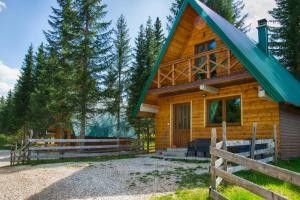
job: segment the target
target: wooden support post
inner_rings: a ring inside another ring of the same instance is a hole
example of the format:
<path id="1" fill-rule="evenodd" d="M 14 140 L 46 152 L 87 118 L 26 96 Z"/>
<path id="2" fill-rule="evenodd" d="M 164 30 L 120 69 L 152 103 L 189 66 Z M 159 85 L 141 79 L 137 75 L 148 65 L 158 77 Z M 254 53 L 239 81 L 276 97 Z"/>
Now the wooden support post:
<path id="1" fill-rule="evenodd" d="M 210 57 L 208 54 L 206 57 L 206 60 L 207 58 L 206 63 L 207 75 L 207 79 L 210 79 L 211 78 L 210 67 Z"/>
<path id="2" fill-rule="evenodd" d="M 277 135 L 277 128 L 275 123 L 274 126 L 274 130 L 272 131 L 274 131 L 273 135 L 274 139 L 274 162 L 277 163 L 278 155 L 278 150 Z"/>
<path id="3" fill-rule="evenodd" d="M 189 72 L 188 76 L 189 82 L 192 82 L 192 59 L 190 59 L 189 62 L 189 67 L 188 72 Z"/>
<path id="4" fill-rule="evenodd" d="M 175 64 L 172 64 L 172 85 L 175 85 Z"/>
<path id="5" fill-rule="evenodd" d="M 211 163 L 210 167 L 211 179 L 211 188 L 212 190 L 216 190 L 216 177 L 217 179 L 215 172 L 214 167 L 215 169 L 215 166 L 216 156 L 212 154 L 211 155 Z M 215 148 L 216 146 L 217 135 L 216 128 L 212 128 L 211 133 L 211 148 Z"/>
<path id="6" fill-rule="evenodd" d="M 253 124 L 252 131 L 252 135 L 251 146 L 251 150 L 250 155 L 251 159 L 254 159 L 255 157 L 255 148 L 256 134 L 257 123 L 255 121 Z"/>
<path id="7" fill-rule="evenodd" d="M 231 73 L 230 68 L 231 70 L 231 52 L 228 48 L 227 54 L 228 60 L 228 75 L 232 74 Z"/>
<path id="8" fill-rule="evenodd" d="M 223 123 L 222 121 L 222 135 L 223 145 L 222 149 L 225 151 L 227 151 L 227 147 L 226 143 L 227 139 L 227 129 L 225 120 Z M 223 168 L 226 172 L 227 170 L 227 162 L 225 159 L 224 162 Z"/>
<path id="9" fill-rule="evenodd" d="M 161 79 L 160 74 L 161 74 L 161 70 L 159 68 L 158 71 L 158 78 L 157 82 L 158 84 L 158 88 L 161 88 L 161 81 L 160 83 Z"/>

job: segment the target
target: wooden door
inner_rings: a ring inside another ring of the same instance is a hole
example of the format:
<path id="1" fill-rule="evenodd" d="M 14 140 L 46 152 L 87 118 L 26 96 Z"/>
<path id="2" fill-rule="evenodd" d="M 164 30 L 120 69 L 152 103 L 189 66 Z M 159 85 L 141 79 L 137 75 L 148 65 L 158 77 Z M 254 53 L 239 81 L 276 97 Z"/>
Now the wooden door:
<path id="1" fill-rule="evenodd" d="M 173 145 L 177 148 L 187 147 L 187 145 L 190 140 L 191 117 L 191 107 L 190 103 L 183 103 L 181 104 L 174 104 L 173 107 Z"/>

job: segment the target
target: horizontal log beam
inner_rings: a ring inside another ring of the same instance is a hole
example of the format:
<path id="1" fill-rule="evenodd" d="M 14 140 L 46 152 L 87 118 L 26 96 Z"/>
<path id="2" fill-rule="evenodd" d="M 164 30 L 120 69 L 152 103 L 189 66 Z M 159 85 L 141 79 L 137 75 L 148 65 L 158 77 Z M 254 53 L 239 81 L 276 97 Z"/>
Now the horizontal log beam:
<path id="1" fill-rule="evenodd" d="M 228 76 L 219 77 L 215 78 L 207 79 L 199 81 L 189 83 L 185 83 L 172 86 L 166 86 L 161 88 L 155 89 L 150 89 L 147 94 L 158 95 L 159 95 L 171 93 L 183 91 L 187 91 L 192 90 L 199 91 L 199 89 L 200 85 L 205 84 L 205 85 L 214 86 L 218 85 L 218 87 L 225 87 L 231 84 L 233 84 L 237 82 L 250 82 L 255 80 L 252 75 L 248 72 L 242 72 L 244 73 L 235 74 Z"/>
<path id="2" fill-rule="evenodd" d="M 200 86 L 200 90 L 202 90 L 210 93 L 215 94 L 219 93 L 219 89 L 214 87 L 203 84 L 201 85 Z"/>
<path id="3" fill-rule="evenodd" d="M 258 93 L 258 97 L 266 100 L 272 101 L 272 99 L 267 93 L 261 86 L 259 86 Z"/>
<path id="4" fill-rule="evenodd" d="M 132 139 L 99 139 L 28 139 L 29 142 L 34 143 L 67 143 L 92 143 L 96 142 L 98 143 L 105 142 L 109 142 L 128 141 L 132 141 Z"/>
<path id="5" fill-rule="evenodd" d="M 90 149 L 113 149 L 122 148 L 118 145 L 98 145 L 96 146 L 50 146 L 44 147 L 46 146 L 38 147 L 29 147 L 29 150 L 32 151 L 48 151 L 65 150 L 73 150 Z"/>
<path id="6" fill-rule="evenodd" d="M 159 111 L 159 107 L 155 105 L 147 104 L 143 104 L 145 103 L 141 104 L 140 111 L 141 112 L 156 113 L 160 112 Z"/>

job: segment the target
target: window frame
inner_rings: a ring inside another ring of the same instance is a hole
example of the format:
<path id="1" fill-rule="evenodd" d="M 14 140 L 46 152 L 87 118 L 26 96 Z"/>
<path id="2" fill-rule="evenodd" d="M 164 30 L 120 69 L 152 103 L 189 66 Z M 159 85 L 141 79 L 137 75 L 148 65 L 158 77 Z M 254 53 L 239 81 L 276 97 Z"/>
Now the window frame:
<path id="1" fill-rule="evenodd" d="M 206 101 L 206 121 L 206 126 L 209 127 L 221 127 L 224 120 L 228 126 L 241 126 L 242 124 L 242 96 L 240 95 L 235 95 L 233 96 L 220 97 L 216 98 L 208 99 Z M 236 99 L 234 98 L 239 98 L 240 100 L 240 121 L 238 122 L 226 122 L 227 118 L 227 110 L 226 101 L 229 100 Z M 213 101 L 221 101 L 222 103 L 222 121 L 221 123 L 211 123 L 209 122 L 210 116 L 210 111 L 209 113 L 210 107 L 210 103 Z"/>
<path id="2" fill-rule="evenodd" d="M 212 51 L 217 49 L 218 48 L 216 39 L 210 39 L 212 40 L 203 41 L 205 42 L 198 43 L 194 45 L 194 54 L 195 56 L 199 54 Z M 198 66 L 198 64 L 199 60 L 203 58 L 203 57 L 198 57 L 200 58 L 195 58 L 194 61 L 194 65 L 197 66 Z M 204 51 L 202 52 L 198 52 L 198 49 L 200 45 L 203 45 L 204 47 Z M 209 49 L 210 42 L 211 43 L 214 42 L 215 44 L 215 48 L 211 49 Z M 207 74 L 204 74 L 204 77 L 199 80 L 207 79 Z M 217 54 L 211 54 L 210 57 L 214 55 L 214 56 Z M 209 67 L 213 68 L 213 66 L 211 66 Z M 204 55 L 205 59 L 206 57 Z M 197 78 L 196 78 L 197 80 L 199 79 Z M 217 61 L 216 59 L 215 61 Z M 211 65 L 211 63 L 209 64 Z M 196 74 L 195 75 L 196 77 Z"/>

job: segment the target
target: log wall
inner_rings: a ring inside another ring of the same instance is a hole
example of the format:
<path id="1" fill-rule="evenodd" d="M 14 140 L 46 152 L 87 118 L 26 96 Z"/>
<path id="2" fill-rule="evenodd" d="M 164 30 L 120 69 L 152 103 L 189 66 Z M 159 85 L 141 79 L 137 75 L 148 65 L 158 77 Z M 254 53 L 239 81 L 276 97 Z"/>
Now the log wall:
<path id="1" fill-rule="evenodd" d="M 172 105 L 178 103 L 191 102 L 191 139 L 200 138 L 210 138 L 210 131 L 212 127 L 206 126 L 206 100 L 213 98 L 241 95 L 242 125 L 238 126 L 228 126 L 227 130 L 228 134 L 228 139 L 249 139 L 252 135 L 252 126 L 253 122 L 257 122 L 257 138 L 273 138 L 273 126 L 275 123 L 279 127 L 279 104 L 274 102 L 262 99 L 258 97 L 258 83 L 249 83 L 240 85 L 222 88 L 220 90 L 218 94 L 212 94 L 202 91 L 180 95 L 165 97 L 160 97 L 158 102 L 159 106 L 159 111 L 156 116 L 156 128 L 157 132 L 156 139 L 156 148 L 159 149 L 170 148 L 172 145 Z M 221 139 L 221 127 L 217 127 L 218 138 Z M 279 135 L 280 131 L 278 128 L 278 142 L 280 139 Z"/>
<path id="2" fill-rule="evenodd" d="M 283 159 L 287 159 L 295 157 L 300 157 L 300 108 L 298 108 L 290 106 L 286 106 L 282 105 L 281 107 L 280 105 L 280 121 L 281 137 L 282 139 L 280 144 L 281 150 L 281 158 Z"/>

